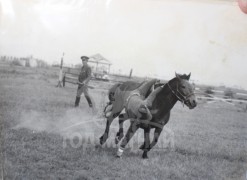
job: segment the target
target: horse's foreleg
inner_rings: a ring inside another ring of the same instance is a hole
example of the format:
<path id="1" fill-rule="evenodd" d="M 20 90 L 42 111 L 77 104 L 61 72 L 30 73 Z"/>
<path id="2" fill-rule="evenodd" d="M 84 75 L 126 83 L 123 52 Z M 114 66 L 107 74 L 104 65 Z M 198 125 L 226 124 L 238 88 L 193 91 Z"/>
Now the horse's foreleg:
<path id="1" fill-rule="evenodd" d="M 120 114 L 119 117 L 119 130 L 116 135 L 115 139 L 115 143 L 118 144 L 121 139 L 123 138 L 124 134 L 123 130 L 123 126 L 124 120 L 125 122 L 128 118 L 128 117 L 127 113 L 123 113 L 125 114 Z"/>
<path id="2" fill-rule="evenodd" d="M 117 156 L 120 157 L 121 157 L 122 154 L 125 148 L 129 141 L 133 136 L 139 127 L 137 126 L 135 122 L 132 122 L 124 138 L 121 143 L 120 147 L 118 149 Z"/>
<path id="3" fill-rule="evenodd" d="M 103 145 L 106 141 L 108 138 L 110 126 L 112 122 L 120 113 L 120 112 L 116 113 L 111 113 L 111 114 L 107 119 L 106 126 L 104 134 L 100 137 L 100 144 Z"/>
<path id="4" fill-rule="evenodd" d="M 149 150 L 150 142 L 150 128 L 145 128 L 144 131 L 144 143 L 141 148 L 141 150 L 142 148 L 144 152 L 143 153 L 142 158 L 148 158 L 147 154 Z"/>
<path id="5" fill-rule="evenodd" d="M 159 138 L 162 131 L 162 129 L 160 128 L 155 128 L 153 140 L 148 149 L 149 152 L 157 143 Z"/>

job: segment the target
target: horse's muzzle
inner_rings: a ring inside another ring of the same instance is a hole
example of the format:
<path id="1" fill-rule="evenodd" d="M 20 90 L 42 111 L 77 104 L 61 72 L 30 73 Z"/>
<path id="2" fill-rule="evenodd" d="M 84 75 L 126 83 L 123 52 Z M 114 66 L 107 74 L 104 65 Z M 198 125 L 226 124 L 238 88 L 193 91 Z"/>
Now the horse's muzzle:
<path id="1" fill-rule="evenodd" d="M 189 99 L 184 102 L 189 108 L 190 109 L 194 109 L 197 105 L 197 101 L 194 99 L 189 100 L 191 99 Z"/>

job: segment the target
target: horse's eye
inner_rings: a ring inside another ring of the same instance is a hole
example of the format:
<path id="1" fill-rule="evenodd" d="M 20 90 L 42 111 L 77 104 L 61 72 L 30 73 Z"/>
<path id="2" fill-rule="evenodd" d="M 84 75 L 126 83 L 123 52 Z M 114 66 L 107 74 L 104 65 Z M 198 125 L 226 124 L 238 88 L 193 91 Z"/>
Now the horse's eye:
<path id="1" fill-rule="evenodd" d="M 182 85 L 181 88 L 185 89 L 185 87 L 186 86 Z"/>

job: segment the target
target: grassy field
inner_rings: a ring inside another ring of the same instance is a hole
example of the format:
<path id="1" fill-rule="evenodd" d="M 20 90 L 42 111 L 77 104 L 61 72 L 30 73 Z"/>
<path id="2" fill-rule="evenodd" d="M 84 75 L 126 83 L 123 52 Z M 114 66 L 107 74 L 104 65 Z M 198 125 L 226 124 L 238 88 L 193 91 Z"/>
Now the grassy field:
<path id="1" fill-rule="evenodd" d="M 141 130 L 136 134 L 121 159 L 115 157 L 116 149 L 114 138 L 118 126 L 117 121 L 113 123 L 107 144 L 103 147 L 99 146 L 98 138 L 102 135 L 105 125 L 105 120 L 102 116 L 101 112 L 106 100 L 106 90 L 110 84 L 91 82 L 96 89 L 90 91 L 94 98 L 98 112 L 93 112 L 88 107 L 83 96 L 79 108 L 73 108 L 77 86 L 69 85 L 64 88 L 56 88 L 58 72 L 53 69 L 37 69 L 14 67 L 0 67 L 0 95 L 1 159 L 2 170 L 0 174 L 5 179 L 132 179 L 217 179 L 231 179 L 242 180 L 246 179 L 247 163 L 247 114 L 237 107 L 222 103 L 200 103 L 193 111 L 177 103 L 172 111 L 171 119 L 162 133 L 159 143 L 149 154 L 149 159 L 144 161 L 141 157 L 142 152 L 137 148 L 142 144 L 143 138 Z"/>

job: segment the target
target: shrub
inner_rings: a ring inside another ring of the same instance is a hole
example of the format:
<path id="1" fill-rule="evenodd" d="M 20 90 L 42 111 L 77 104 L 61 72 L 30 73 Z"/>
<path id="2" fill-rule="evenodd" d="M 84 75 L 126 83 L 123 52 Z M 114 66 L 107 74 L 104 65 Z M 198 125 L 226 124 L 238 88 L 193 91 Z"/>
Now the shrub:
<path id="1" fill-rule="evenodd" d="M 226 89 L 224 92 L 225 99 L 226 98 L 233 98 L 235 93 L 230 89 Z"/>

